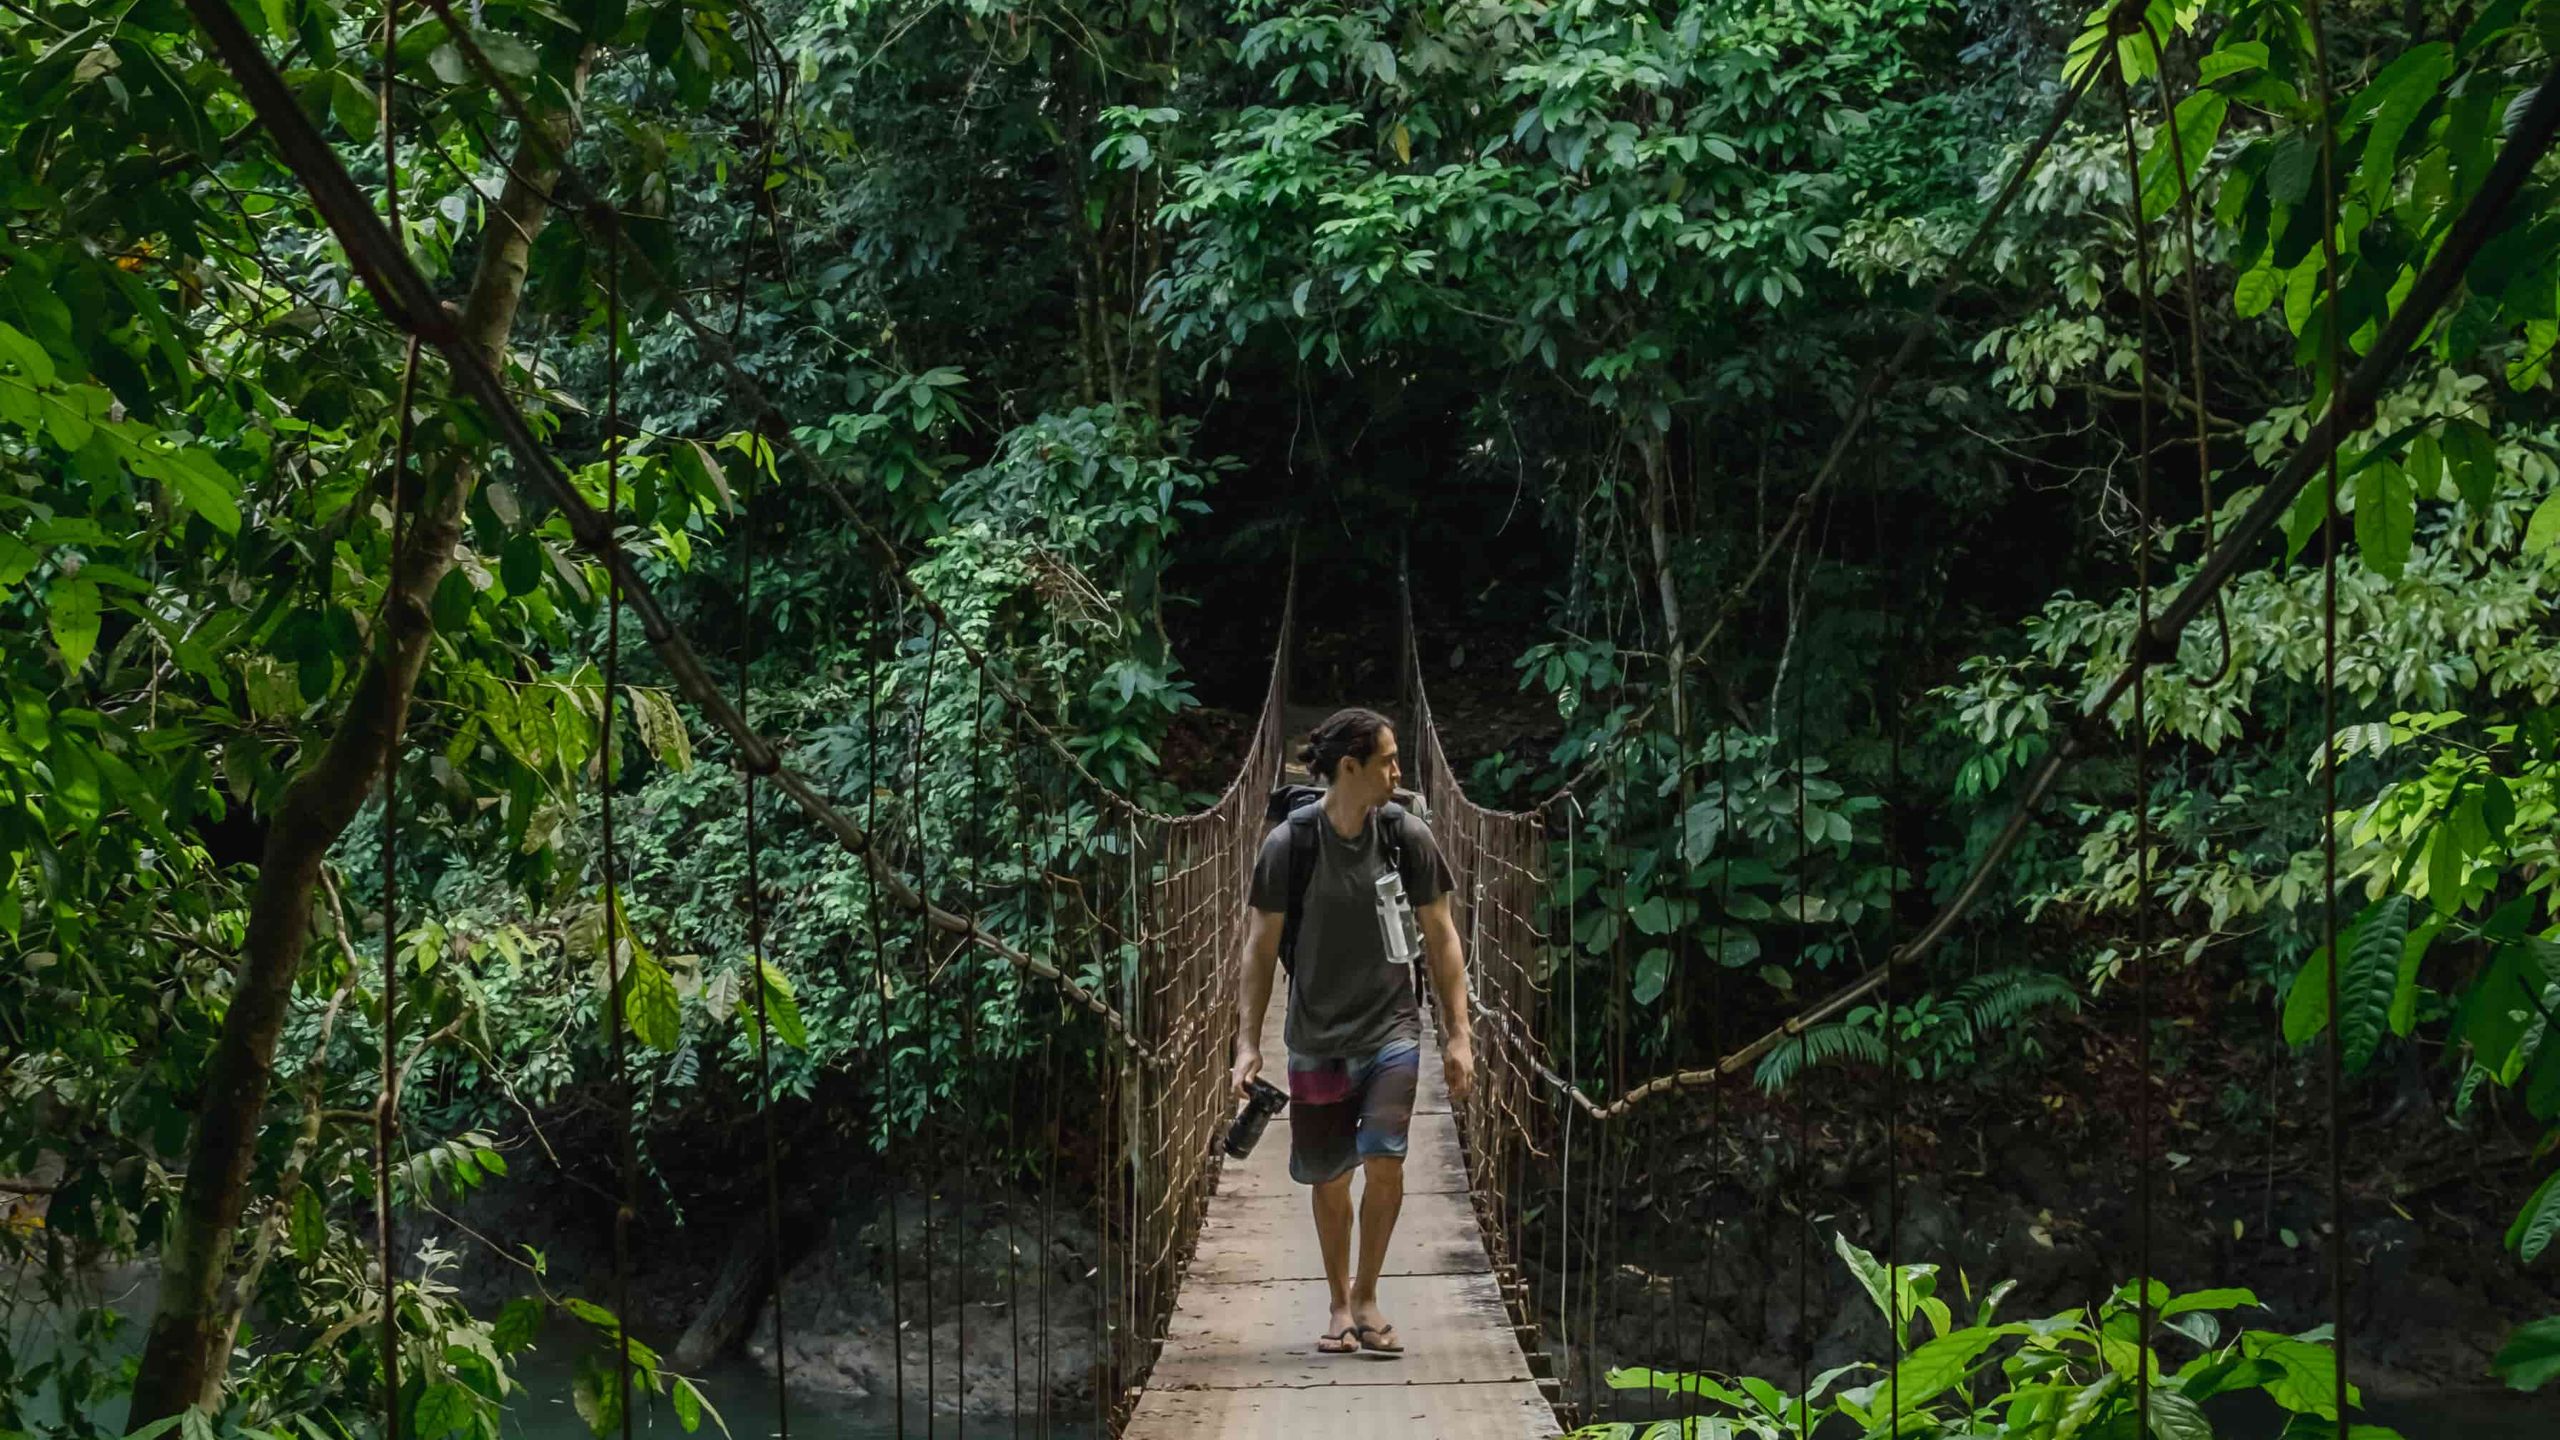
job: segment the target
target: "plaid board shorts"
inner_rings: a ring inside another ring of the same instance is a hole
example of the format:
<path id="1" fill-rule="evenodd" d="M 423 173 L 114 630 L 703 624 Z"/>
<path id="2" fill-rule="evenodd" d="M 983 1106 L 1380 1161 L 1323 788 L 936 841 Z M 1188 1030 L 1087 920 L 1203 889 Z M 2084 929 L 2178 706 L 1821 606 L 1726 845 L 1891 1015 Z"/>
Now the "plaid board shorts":
<path id="1" fill-rule="evenodd" d="M 1366 1059 L 1325 1059 L 1291 1056 L 1288 1070 L 1291 1130 L 1290 1174 L 1298 1184 L 1319 1185 L 1338 1179 L 1366 1159 L 1405 1156 L 1418 1083 L 1420 1047 L 1416 1039 L 1397 1038 Z"/>

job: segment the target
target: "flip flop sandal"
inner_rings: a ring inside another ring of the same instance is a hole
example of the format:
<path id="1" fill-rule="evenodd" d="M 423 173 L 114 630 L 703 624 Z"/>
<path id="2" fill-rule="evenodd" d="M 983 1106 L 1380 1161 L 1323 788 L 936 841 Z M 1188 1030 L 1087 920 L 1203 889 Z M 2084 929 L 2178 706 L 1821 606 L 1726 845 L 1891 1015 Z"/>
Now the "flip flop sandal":
<path id="1" fill-rule="evenodd" d="M 1341 1330 L 1321 1336 L 1316 1344 L 1316 1352 L 1322 1354 L 1354 1354 L 1360 1348 L 1356 1340 L 1357 1327 L 1345 1326 Z"/>
<path id="2" fill-rule="evenodd" d="M 1393 1357 L 1400 1356 L 1403 1352 L 1401 1341 L 1395 1334 L 1393 1324 L 1383 1326 L 1363 1326 L 1355 1327 L 1360 1350 Z"/>

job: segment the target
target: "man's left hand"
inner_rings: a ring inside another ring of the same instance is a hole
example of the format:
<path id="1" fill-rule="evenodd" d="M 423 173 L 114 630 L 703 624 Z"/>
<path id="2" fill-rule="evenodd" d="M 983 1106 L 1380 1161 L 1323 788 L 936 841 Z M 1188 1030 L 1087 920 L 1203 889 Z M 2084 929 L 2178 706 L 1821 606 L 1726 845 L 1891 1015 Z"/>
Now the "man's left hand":
<path id="1" fill-rule="evenodd" d="M 1444 1074 L 1452 1101 L 1464 1101 L 1471 1095 L 1474 1083 L 1475 1063 L 1471 1037 L 1461 1036 L 1448 1042 L 1443 1052 Z"/>

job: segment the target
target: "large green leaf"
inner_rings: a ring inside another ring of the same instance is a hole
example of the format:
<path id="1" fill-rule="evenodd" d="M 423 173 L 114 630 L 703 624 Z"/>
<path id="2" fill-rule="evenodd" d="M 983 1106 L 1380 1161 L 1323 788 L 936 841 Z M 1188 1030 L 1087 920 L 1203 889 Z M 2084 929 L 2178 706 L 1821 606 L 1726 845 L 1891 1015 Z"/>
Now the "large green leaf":
<path id="1" fill-rule="evenodd" d="M 2388 578 L 2397 579 L 2405 569 L 2414 536 L 2416 494 L 2405 472 L 2393 460 L 2375 459 L 2356 475 L 2354 521 L 2357 546 L 2367 566 Z"/>
<path id="2" fill-rule="evenodd" d="M 2282 1015 L 2282 1034 L 2288 1045 L 2301 1047 L 2324 1030 L 2328 1022 L 2328 951 L 2324 947 L 2314 951 L 2294 978 L 2287 994 Z"/>
<path id="3" fill-rule="evenodd" d="M 2151 1434 L 2159 1440 L 2214 1440 L 2213 1427 L 2196 1401 L 2173 1389 L 2154 1387 L 2149 1396 L 2149 1415 Z"/>
<path id="4" fill-rule="evenodd" d="M 2388 1027 L 2388 1019 L 2408 936 L 2409 897 L 2396 893 L 2375 904 L 2361 917 L 2343 945 L 2346 958 L 2338 976 L 2339 1022 L 2345 1068 L 2349 1074 L 2359 1073 L 2370 1061 Z"/>
<path id="5" fill-rule="evenodd" d="M 419 1393 L 413 1412 L 413 1433 L 420 1440 L 438 1440 L 457 1432 L 469 1432 L 474 1422 L 472 1397 L 463 1386 L 446 1380 L 428 1386 Z"/>
<path id="6" fill-rule="evenodd" d="M 2519 1326 L 2491 1362 L 2491 1370 L 2516 1390 L 2531 1391 L 2560 1376 L 2560 1314 Z"/>
<path id="7" fill-rule="evenodd" d="M 803 1019 L 797 1007 L 794 989 L 786 976 L 769 962 L 757 960 L 754 966 L 761 982 L 765 1012 L 770 1018 L 776 1038 L 795 1048 L 806 1049 L 808 1040 Z M 756 1000 L 754 994 L 742 994 L 738 1003 L 741 1014 L 753 1027 Z"/>
<path id="8" fill-rule="evenodd" d="M 100 597 L 96 583 L 85 577 L 75 576 L 54 582 L 47 594 L 47 624 L 68 672 L 78 674 L 94 650 L 100 630 Z"/>
<path id="9" fill-rule="evenodd" d="M 2261 1307 L 2261 1302 L 2251 1289 L 2231 1287 L 2197 1291 L 2175 1296 L 2161 1305 L 2157 1313 L 2161 1319 L 2198 1311 L 2215 1311 L 2246 1307 Z"/>
<path id="10" fill-rule="evenodd" d="M 2526 1264 L 2532 1264 L 2560 1231 L 2560 1171 L 2554 1171 L 2537 1189 L 2518 1214 L 2506 1235 L 2504 1243 Z"/>

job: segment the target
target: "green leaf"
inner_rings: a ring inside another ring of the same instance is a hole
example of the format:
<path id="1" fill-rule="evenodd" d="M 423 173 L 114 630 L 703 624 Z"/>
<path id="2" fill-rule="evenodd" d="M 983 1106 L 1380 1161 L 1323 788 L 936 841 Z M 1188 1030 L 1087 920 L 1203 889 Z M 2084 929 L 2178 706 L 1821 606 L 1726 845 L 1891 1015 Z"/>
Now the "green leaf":
<path id="1" fill-rule="evenodd" d="M 2415 493 L 2400 465 L 2386 459 L 2377 459 L 2364 467 L 2356 477 L 2354 521 L 2357 545 L 2367 566 L 2385 577 L 2396 580 L 2403 573 L 2410 552 L 2415 524 Z"/>
<path id="2" fill-rule="evenodd" d="M 2216 1311 L 2245 1307 L 2263 1308 L 2262 1303 L 2251 1289 L 2231 1287 L 2203 1290 L 2176 1296 L 2161 1305 L 2156 1313 L 2162 1319 L 2193 1312 Z"/>
<path id="3" fill-rule="evenodd" d="M 492 1327 L 491 1344 L 503 1354 L 513 1354 L 531 1345 L 538 1336 L 545 1310 L 541 1300 L 528 1296 L 520 1296 L 509 1301 L 501 1310 Z"/>
<path id="4" fill-rule="evenodd" d="M 671 1394 L 672 1405 L 681 1428 L 688 1434 L 699 1430 L 702 1417 L 702 1398 L 689 1380 L 678 1377 L 673 1384 Z"/>
<path id="5" fill-rule="evenodd" d="M 2411 930 L 2403 950 L 2388 1018 L 2392 1034 L 2406 1036 L 2414 1029 L 2417 998 L 2421 988 L 2418 982 L 2425 956 L 2434 938 L 2448 922 L 2448 916 L 2438 915 Z"/>
<path id="6" fill-rule="evenodd" d="M 2282 1018 L 2282 1032 L 2287 1045 L 2300 1047 L 2324 1032 L 2328 1021 L 2327 981 L 2328 953 L 2325 946 L 2315 950 L 2295 977 L 2286 998 Z"/>
<path id="7" fill-rule="evenodd" d="M 672 1053 L 681 1038 L 681 1020 L 679 998 L 671 977 L 659 963 L 636 945 L 631 945 L 624 957 L 624 1017 L 633 1037 L 655 1050 Z"/>
<path id="8" fill-rule="evenodd" d="M 2449 64 L 2451 50 L 2443 42 L 2435 42 L 2410 48 L 2384 69 L 2350 107 L 2350 113 L 2363 112 L 2371 114 L 2356 178 L 2377 211 L 2388 199 L 2398 167 L 2398 149 L 2413 120 L 2433 95 Z"/>
<path id="9" fill-rule="evenodd" d="M 47 625 L 62 657 L 66 671 L 76 676 L 94 650 L 100 630 L 100 600 L 96 583 L 86 578 L 75 576 L 54 582 L 47 594 Z"/>
<path id="10" fill-rule="evenodd" d="M 2235 292 L 2235 310 L 2243 318 L 2253 318 L 2265 312 L 2283 292 L 2282 278 L 2272 269 L 2260 266 L 2240 276 Z"/>
<path id="11" fill-rule="evenodd" d="M 501 554 L 500 577 L 507 594 L 514 597 L 530 595 L 539 588 L 545 565 L 544 547 L 538 537 L 529 533 L 519 533 L 507 541 Z"/>
<path id="12" fill-rule="evenodd" d="M 200 448 L 182 447 L 166 452 L 158 468 L 188 507 L 225 535 L 237 535 L 243 520 L 237 503 L 238 489 L 235 479 Z"/>
<path id="13" fill-rule="evenodd" d="M 2515 1390 L 2530 1392 L 2560 1376 L 2560 1314 L 2519 1326 L 2491 1362 L 2490 1369 Z"/>
<path id="14" fill-rule="evenodd" d="M 474 1419 L 471 1395 L 461 1385 L 446 1381 L 430 1385 L 420 1392 L 413 1411 L 413 1433 L 421 1440 L 439 1440 L 458 1431 L 467 1431 L 472 1427 Z"/>
<path id="15" fill-rule="evenodd" d="M 2409 896 L 2404 893 L 2388 896 L 2365 912 L 2343 943 L 2346 958 L 2338 977 L 2339 1022 L 2344 1064 L 2349 1075 L 2360 1073 L 2371 1059 L 2388 1027 L 2388 1016 L 2408 935 Z"/>
<path id="16" fill-rule="evenodd" d="M 2490 432 L 2476 423 L 2463 420 L 2447 420 L 2438 439 L 2448 474 L 2467 505 L 2476 512 L 2485 510 L 2493 499 L 2499 475 L 2495 444 Z"/>
<path id="17" fill-rule="evenodd" d="M 2151 1434 L 2159 1440 L 2213 1440 L 2215 1431 L 2198 1403 L 2177 1390 L 2156 1386 L 2150 1391 L 2149 1412 Z"/>
<path id="18" fill-rule="evenodd" d="M 1669 952 L 1659 946 L 1646 951 L 1639 961 L 1633 982 L 1632 997 L 1638 1004 L 1649 1006 L 1655 1003 L 1665 991 L 1670 971 Z"/>
<path id="19" fill-rule="evenodd" d="M 56 370 L 50 356 L 41 345 L 18 329 L 0 322 L 0 360 L 6 360 L 37 387 L 50 387 L 56 382 Z"/>
<path id="20" fill-rule="evenodd" d="M 2556 490 L 2541 502 L 2532 513 L 2526 529 L 2524 547 L 2528 554 L 2549 548 L 2556 540 L 2560 540 L 2560 490 Z"/>
<path id="21" fill-rule="evenodd" d="M 40 558 L 39 552 L 14 536 L 0 534 L 0 588 L 15 586 L 30 573 Z"/>
<path id="22" fill-rule="evenodd" d="M 2328 489 L 2325 477 L 2314 477 L 2312 481 L 2304 485 L 2289 508 L 2285 524 L 2287 541 L 2286 558 L 2288 563 L 2298 556 L 2309 541 L 2320 533 L 2328 507 Z"/>
<path id="23" fill-rule="evenodd" d="M 808 1041 L 803 1020 L 797 1008 L 795 994 L 787 977 L 769 962 L 757 960 L 754 965 L 761 982 L 765 1012 L 770 1018 L 776 1038 L 793 1048 L 806 1049 Z M 742 1017 L 752 1026 L 755 1019 L 755 997 L 751 994 L 740 996 L 739 1009 Z"/>
<path id="24" fill-rule="evenodd" d="M 309 1265 L 319 1257 L 325 1245 L 327 1236 L 326 1220 L 316 1190 L 306 1183 L 296 1191 L 290 1218 L 290 1239 L 293 1252 L 298 1263 Z"/>
<path id="25" fill-rule="evenodd" d="M 2506 1246 L 2517 1253 L 2523 1263 L 2532 1264 L 2560 1231 L 2560 1171 L 2546 1178 L 2519 1212 L 2505 1237 Z"/>

